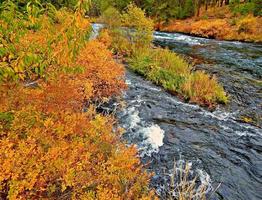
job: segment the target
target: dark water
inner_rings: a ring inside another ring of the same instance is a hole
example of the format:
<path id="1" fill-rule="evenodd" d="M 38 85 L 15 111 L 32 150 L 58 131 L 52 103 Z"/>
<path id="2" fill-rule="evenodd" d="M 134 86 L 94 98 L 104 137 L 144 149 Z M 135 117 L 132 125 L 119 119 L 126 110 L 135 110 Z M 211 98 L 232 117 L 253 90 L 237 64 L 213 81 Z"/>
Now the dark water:
<path id="1" fill-rule="evenodd" d="M 174 165 L 174 158 L 177 163 L 189 162 L 192 166 L 192 173 L 198 175 L 199 183 L 206 185 L 208 193 L 221 184 L 211 199 L 250 200 L 262 199 L 262 140 L 261 117 L 261 87 L 262 65 L 262 46 L 258 45 L 235 42 L 226 42 L 192 37 L 179 34 L 170 34 L 155 32 L 155 44 L 170 48 L 175 52 L 185 56 L 190 60 L 197 62 L 196 68 L 206 70 L 211 74 L 215 74 L 231 96 L 231 103 L 225 107 L 220 107 L 211 112 L 197 106 L 181 102 L 178 98 L 167 93 L 163 90 L 131 72 L 127 70 L 126 79 L 129 88 L 125 94 L 126 108 L 118 114 L 120 124 L 127 130 L 123 137 L 129 142 L 137 145 L 143 162 L 147 165 L 147 169 L 156 174 L 152 179 L 152 186 L 155 187 L 161 199 L 165 199 L 170 175 Z M 241 123 L 240 116 L 248 116 L 253 119 L 252 124 Z"/>

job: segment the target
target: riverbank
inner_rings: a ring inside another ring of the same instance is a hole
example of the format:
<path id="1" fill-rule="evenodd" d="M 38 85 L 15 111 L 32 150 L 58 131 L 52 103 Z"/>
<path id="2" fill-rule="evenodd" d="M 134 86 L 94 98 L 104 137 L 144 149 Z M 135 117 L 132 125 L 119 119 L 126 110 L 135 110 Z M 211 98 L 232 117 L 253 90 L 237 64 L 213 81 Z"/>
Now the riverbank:
<path id="1" fill-rule="evenodd" d="M 225 198 L 230 200 L 241 199 L 260 199 L 261 195 L 259 177 L 259 163 L 261 159 L 261 127 L 250 125 L 238 120 L 239 116 L 254 112 L 253 116 L 262 116 L 259 107 L 259 88 L 249 79 L 259 79 L 261 62 L 259 55 L 261 55 L 261 45 L 245 43 L 240 43 L 211 40 L 178 34 L 156 32 L 154 35 L 155 43 L 170 49 L 179 54 L 191 57 L 200 57 L 203 61 L 196 66 L 198 70 L 205 70 L 210 74 L 215 74 L 231 96 L 228 106 L 222 106 L 211 112 L 198 106 L 185 103 L 175 96 L 168 93 L 164 90 L 141 77 L 131 71 L 126 71 L 126 81 L 128 88 L 124 96 L 126 104 L 125 110 L 118 114 L 120 125 L 125 128 L 124 138 L 131 144 L 136 144 L 142 158 L 142 162 L 146 164 L 148 170 L 155 173 L 151 180 L 152 185 L 163 199 L 168 195 L 169 172 L 171 175 L 174 164 L 174 157 L 178 165 L 187 162 L 192 163 L 192 173 L 201 178 L 200 182 L 208 187 L 215 188 L 222 183 L 211 199 L 220 199 Z M 242 50 L 248 48 L 248 53 Z"/>
<path id="2" fill-rule="evenodd" d="M 171 20 L 167 23 L 160 23 L 155 26 L 156 29 L 161 31 L 168 32 L 177 32 L 205 38 L 209 38 L 222 40 L 235 41 L 262 43 L 262 30 L 261 26 L 262 22 L 262 17 L 255 17 L 252 15 L 242 16 L 238 15 L 234 15 L 230 12 L 229 7 L 223 7 L 221 8 L 213 8 L 206 11 L 201 12 L 200 17 L 195 17 L 189 18 L 182 20 Z"/>

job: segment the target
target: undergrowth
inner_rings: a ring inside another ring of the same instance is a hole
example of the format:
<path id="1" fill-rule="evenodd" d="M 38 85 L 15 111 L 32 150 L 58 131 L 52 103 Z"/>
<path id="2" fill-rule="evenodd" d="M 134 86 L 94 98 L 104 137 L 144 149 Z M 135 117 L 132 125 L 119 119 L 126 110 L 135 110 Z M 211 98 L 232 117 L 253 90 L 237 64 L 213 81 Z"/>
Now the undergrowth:
<path id="1" fill-rule="evenodd" d="M 156 199 L 154 193 L 148 186 L 150 175 L 143 170 L 135 147 L 127 147 L 120 138 L 123 131 L 117 127 L 114 116 L 97 113 L 93 102 L 106 102 L 112 97 L 120 95 L 126 88 L 124 80 L 124 70 L 123 66 L 115 62 L 111 53 L 103 41 L 95 40 L 89 41 L 91 27 L 89 23 L 83 16 L 81 0 L 75 13 L 65 8 L 57 10 L 50 4 L 29 3 L 21 11 L 17 4 L 11 1 L 7 1 L 2 4 L 0 15 L 0 139 L 0 199 L 102 199 Z"/>
<path id="2" fill-rule="evenodd" d="M 170 20 L 168 24 L 163 24 L 158 27 L 161 30 L 171 32 L 181 32 L 190 34 L 202 37 L 219 39 L 228 40 L 233 40 L 251 42 L 262 42 L 262 30 L 260 27 L 262 22 L 262 18 L 253 14 L 249 12 L 247 7 L 249 3 L 244 4 L 240 4 L 233 9 L 228 6 L 224 6 L 219 8 L 210 8 L 206 11 L 203 9 L 201 9 L 201 13 L 199 17 L 193 17 L 182 20 Z M 240 9 L 242 5 L 244 9 Z"/>
<path id="3" fill-rule="evenodd" d="M 167 49 L 141 49 L 136 52 L 132 55 L 128 61 L 130 68 L 136 72 L 144 76 L 155 83 L 162 86 L 167 90 L 173 93 L 178 94 L 188 101 L 202 105 L 209 106 L 213 106 L 217 103 L 227 103 L 228 99 L 224 91 L 222 86 L 220 86 L 215 77 L 212 77 L 204 72 L 200 71 L 192 72 L 191 69 L 192 68 L 183 58 L 179 56 Z"/>
<path id="4" fill-rule="evenodd" d="M 129 67 L 136 72 L 144 76 L 149 80 L 163 87 L 170 92 L 178 95 L 189 102 L 196 103 L 203 106 L 213 107 L 220 103 L 228 103 L 228 98 L 222 86 L 217 81 L 215 77 L 212 77 L 203 72 L 193 72 L 191 67 L 184 59 L 168 49 L 152 48 L 153 25 L 151 20 L 146 18 L 142 10 L 131 4 L 126 11 L 122 14 L 112 8 L 104 13 L 102 18 L 106 24 L 106 29 L 102 30 L 99 38 L 103 41 L 109 41 L 108 46 L 117 54 L 124 55 Z M 123 20 L 118 20 L 118 23 L 111 18 L 113 16 Z"/>

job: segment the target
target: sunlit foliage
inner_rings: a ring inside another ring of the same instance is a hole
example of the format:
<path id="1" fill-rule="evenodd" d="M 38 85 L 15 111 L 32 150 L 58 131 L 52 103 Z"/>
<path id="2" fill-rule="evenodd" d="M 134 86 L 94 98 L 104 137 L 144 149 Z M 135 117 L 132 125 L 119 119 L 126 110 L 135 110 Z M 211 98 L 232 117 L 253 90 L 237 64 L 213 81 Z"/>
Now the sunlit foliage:
<path id="1" fill-rule="evenodd" d="M 125 33 L 125 37 L 129 38 L 129 43 L 133 44 L 132 48 L 136 48 L 133 51 L 137 48 L 142 48 L 149 47 L 153 38 L 153 23 L 150 19 L 146 17 L 144 11 L 133 4 L 131 4 L 127 7 L 127 11 L 123 13 L 122 18 L 122 22 L 123 26 L 128 28 Z"/>
<path id="2" fill-rule="evenodd" d="M 222 86 L 218 84 L 218 83 L 215 77 L 211 77 L 207 74 L 203 72 L 199 71 L 198 71 L 191 74 L 190 75 L 187 79 L 182 87 L 182 90 L 185 96 L 185 98 L 187 98 L 192 102 L 194 102 L 211 106 L 216 102 L 221 103 L 226 103 L 228 102 L 228 98 Z"/>
<path id="3" fill-rule="evenodd" d="M 262 18 L 255 15 L 243 8 L 243 13 L 237 12 L 233 12 L 232 9 L 233 3 L 231 6 L 211 7 L 206 10 L 203 8 L 200 9 L 200 14 L 198 17 L 194 17 L 182 20 L 170 20 L 168 24 L 161 23 L 155 26 L 159 29 L 163 31 L 174 32 L 181 32 L 190 34 L 202 37 L 219 39 L 230 40 L 235 40 L 251 42 L 262 42 L 262 31 L 260 27 L 262 22 Z M 235 8 L 241 7 L 245 7 L 248 3 L 244 3 L 235 5 L 239 5 Z M 249 3 L 252 4 L 252 2 Z"/>
<path id="4" fill-rule="evenodd" d="M 125 55 L 131 55 L 138 48 L 145 48 L 150 46 L 153 38 L 153 21 L 147 18 L 143 10 L 137 7 L 133 4 L 130 4 L 125 11 L 121 13 L 113 7 L 109 7 L 102 15 L 102 20 L 106 25 L 107 28 L 112 39 L 112 43 L 111 46 L 114 52 L 121 53 Z"/>
<path id="5" fill-rule="evenodd" d="M 132 4 L 130 4 L 125 12 L 121 13 L 114 8 L 109 8 L 102 17 L 105 23 L 106 29 L 102 30 L 99 37 L 101 41 L 111 47 L 115 53 L 124 55 L 129 67 L 136 72 L 144 76 L 155 83 L 162 86 L 171 93 L 177 94 L 184 99 L 197 104 L 205 106 L 212 107 L 219 103 L 227 103 L 228 99 L 224 90 L 223 87 L 218 84 L 217 80 L 202 72 L 191 72 L 191 66 L 181 57 L 167 49 L 153 48 L 152 41 L 152 25 L 153 27 L 152 21 L 145 16 L 144 11 Z M 120 18 L 123 20 L 114 20 L 114 18 Z M 208 30 L 205 34 L 209 34 Z"/>
<path id="6" fill-rule="evenodd" d="M 45 115 L 33 107 L 28 106 L 14 113 L 11 125 L 1 138 L 0 143 L 1 160 L 0 173 L 0 185 L 1 193 L 6 193 L 10 199 L 32 199 L 47 198 L 51 199 L 55 198 L 80 199 L 123 199 L 136 199 L 144 197 L 148 194 L 146 184 L 148 177 L 139 166 L 139 160 L 136 156 L 136 151 L 133 147 L 127 148 L 119 142 L 119 138 L 120 134 L 119 130 L 113 132 L 113 120 L 109 118 L 98 115 L 91 111 L 87 113 L 66 113 Z"/>
<path id="7" fill-rule="evenodd" d="M 129 64 L 131 69 L 144 76 L 155 83 L 162 86 L 169 91 L 178 95 L 191 102 L 206 106 L 212 107 L 218 103 L 227 103 L 228 99 L 225 92 L 224 93 L 223 87 L 219 85 L 217 81 L 214 77 L 212 78 L 207 74 L 203 72 L 191 72 L 191 67 L 185 60 L 169 50 L 165 49 L 139 49 L 129 60 Z"/>
<path id="8" fill-rule="evenodd" d="M 90 24 L 83 16 L 83 4 L 77 4 L 78 8 L 73 14 L 65 9 L 57 10 L 50 4 L 43 4 L 31 1 L 25 8 L 20 8 L 10 1 L 6 1 L 3 5 L 0 16 L 1 25 L 0 70 L 0 199 L 116 199 L 154 199 L 154 194 L 148 187 L 149 175 L 142 169 L 135 147 L 127 147 L 120 139 L 122 131 L 118 126 L 113 116 L 96 113 L 95 102 L 103 102 L 115 96 L 120 95 L 126 87 L 123 79 L 124 73 L 123 66 L 115 62 L 111 53 L 107 48 L 110 44 L 105 34 L 97 40 L 89 41 L 90 29 Z M 27 8 L 25 12 L 20 11 Z"/>

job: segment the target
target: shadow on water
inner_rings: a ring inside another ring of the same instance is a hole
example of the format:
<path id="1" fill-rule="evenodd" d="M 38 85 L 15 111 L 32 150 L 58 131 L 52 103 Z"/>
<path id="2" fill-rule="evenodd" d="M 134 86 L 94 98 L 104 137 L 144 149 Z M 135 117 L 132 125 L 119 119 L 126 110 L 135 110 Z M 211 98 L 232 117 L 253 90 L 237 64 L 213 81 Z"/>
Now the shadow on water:
<path id="1" fill-rule="evenodd" d="M 189 162 L 192 166 L 192 170 L 199 178 L 199 182 L 206 184 L 209 192 L 220 183 L 222 184 L 211 199 L 250 200 L 262 199 L 262 147 L 261 108 L 262 45 L 211 40 L 178 34 L 155 32 L 155 44 L 172 49 L 175 52 L 191 58 L 199 59 L 196 68 L 204 70 L 216 75 L 227 91 L 231 96 L 231 103 L 226 107 L 219 107 L 213 113 L 195 105 L 184 103 L 177 98 L 167 93 L 163 90 L 131 72 L 127 70 L 126 81 L 129 87 L 123 97 L 126 102 L 126 108 L 117 114 L 120 125 L 126 129 L 124 137 L 128 143 L 134 144 L 138 147 L 143 163 L 147 164 L 147 169 L 155 173 L 151 182 L 162 199 L 166 199 L 168 182 L 172 171 L 174 158 L 179 162 Z M 253 124 L 247 124 L 240 121 L 241 116 L 249 116 L 255 119 Z"/>

